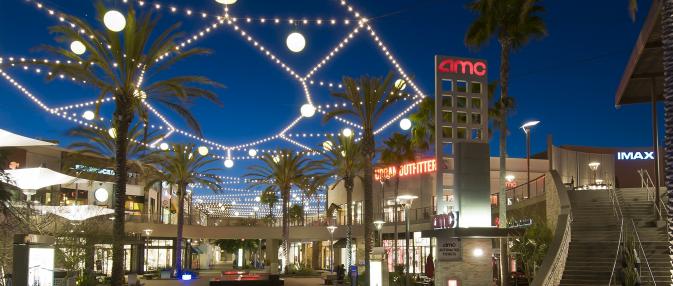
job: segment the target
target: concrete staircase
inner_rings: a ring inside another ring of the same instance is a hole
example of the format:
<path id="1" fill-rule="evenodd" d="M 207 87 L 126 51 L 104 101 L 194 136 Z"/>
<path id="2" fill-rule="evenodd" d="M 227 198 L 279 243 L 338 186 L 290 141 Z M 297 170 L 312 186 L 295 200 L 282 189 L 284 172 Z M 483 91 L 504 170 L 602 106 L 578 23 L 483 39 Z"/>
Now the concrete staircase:
<path id="1" fill-rule="evenodd" d="M 569 247 L 568 256 L 560 285 L 608 285 L 610 278 L 619 240 L 620 228 L 620 221 L 614 213 L 613 205 L 608 191 L 602 190 L 600 191 L 569 191 L 568 193 L 571 204 L 573 221 L 571 226 L 572 234 L 572 239 Z"/>
<path id="2" fill-rule="evenodd" d="M 633 220 L 642 244 L 645 255 L 652 271 L 651 276 L 644 258 L 645 257 L 641 257 L 641 279 L 644 285 L 668 285 L 670 282 L 670 260 L 668 254 L 668 240 L 665 227 L 658 227 L 656 223 L 655 211 L 652 202 L 648 201 L 646 191 L 642 189 L 617 189 L 617 196 L 621 204 L 624 216 L 624 222 L 632 228 L 631 218 Z M 653 282 L 652 276 L 654 276 L 654 283 Z M 639 254 L 642 251 L 638 250 Z"/>

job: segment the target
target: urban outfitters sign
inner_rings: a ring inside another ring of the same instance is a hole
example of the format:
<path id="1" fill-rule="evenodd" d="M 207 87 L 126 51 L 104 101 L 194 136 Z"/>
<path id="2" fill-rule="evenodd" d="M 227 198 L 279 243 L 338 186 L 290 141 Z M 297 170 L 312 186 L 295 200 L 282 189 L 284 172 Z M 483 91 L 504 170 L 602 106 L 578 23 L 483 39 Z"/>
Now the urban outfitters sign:
<path id="1" fill-rule="evenodd" d="M 376 180 L 386 179 L 394 177 L 397 173 L 401 177 L 434 172 L 436 169 L 436 159 L 430 159 L 426 160 L 408 163 L 401 165 L 398 173 L 396 166 L 391 166 L 380 168 L 374 170 Z"/>
<path id="2" fill-rule="evenodd" d="M 462 244 L 460 238 L 448 238 L 438 237 L 437 256 L 438 261 L 462 261 Z"/>

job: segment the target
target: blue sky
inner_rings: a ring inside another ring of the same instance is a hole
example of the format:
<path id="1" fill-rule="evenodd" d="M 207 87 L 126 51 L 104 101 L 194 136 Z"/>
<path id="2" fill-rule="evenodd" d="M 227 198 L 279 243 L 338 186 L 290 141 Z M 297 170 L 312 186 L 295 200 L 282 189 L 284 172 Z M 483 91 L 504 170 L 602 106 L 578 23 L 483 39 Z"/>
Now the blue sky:
<path id="1" fill-rule="evenodd" d="M 646 146 L 651 144 L 649 105 L 614 107 L 615 91 L 651 1 L 643 1 L 637 21 L 632 23 L 627 12 L 627 1 L 573 1 L 542 1 L 547 10 L 543 15 L 550 34 L 542 40 L 532 42 L 512 55 L 510 92 L 517 102 L 517 110 L 510 120 L 514 127 L 529 119 L 541 120 L 542 124 L 533 131 L 533 152 L 544 151 L 547 133 L 553 135 L 555 144 L 599 146 Z M 225 145 L 242 144 L 276 134 L 299 115 L 299 108 L 305 101 L 301 85 L 229 27 L 222 27 L 196 42 L 195 46 L 212 49 L 213 55 L 195 58 L 177 65 L 169 75 L 190 74 L 207 76 L 223 84 L 226 88 L 216 90 L 224 104 L 221 108 L 204 101 L 193 102 L 190 107 L 200 122 L 206 138 Z M 499 62 L 498 46 L 493 42 L 479 50 L 470 50 L 463 44 L 464 32 L 475 16 L 464 8 L 466 1 L 413 0 L 350 1 L 354 7 L 371 20 L 371 24 L 393 54 L 426 94 L 433 95 L 433 57 L 438 54 L 487 59 L 489 66 L 489 79 L 496 79 Z M 239 24 L 301 75 L 305 74 L 353 29 L 355 25 L 305 25 L 245 23 L 243 19 Z M 64 45 L 55 41 L 47 29 L 58 22 L 34 3 L 22 0 L 5 0 L 0 2 L 0 57 L 43 57 L 44 53 L 34 49 L 41 44 Z M 0 127 L 28 136 L 60 140 L 65 145 L 72 141 L 64 133 L 75 124 L 45 113 L 3 79 L 0 83 Z M 342 76 L 382 76 L 394 69 L 369 36 L 362 31 L 314 77 L 316 82 L 338 82 Z M 239 0 L 231 9 L 231 14 L 238 17 L 297 19 L 353 19 L 335 0 L 303 0 L 293 1 Z M 8 73 L 52 107 L 94 99 L 97 91 L 66 81 L 46 82 L 43 77 L 19 68 L 7 68 Z M 222 13 L 222 6 L 211 0 L 163 1 L 148 1 L 138 11 L 148 11 L 151 4 L 162 3 L 160 29 L 176 22 L 182 22 L 181 30 L 190 36 L 213 21 L 198 18 L 200 10 L 211 14 Z M 93 4 L 88 1 L 50 1 L 40 2 L 47 6 L 94 22 Z M 288 133 L 315 133 L 336 132 L 345 126 L 335 123 L 323 124 L 317 116 L 298 125 Z M 285 37 L 296 30 L 307 37 L 307 47 L 303 53 L 294 53 L 285 48 Z M 508 142 L 511 156 L 524 156 L 524 135 L 518 130 L 513 130 Z M 333 103 L 329 88 L 314 85 L 309 87 L 315 104 Z M 252 161 L 236 162 L 236 167 L 222 172 L 225 176 L 239 176 L 245 173 L 245 167 Z M 264 149 L 295 146 L 275 139 L 257 147 Z M 169 111 L 159 108 L 178 128 L 187 129 L 186 124 Z M 384 122 L 409 105 L 404 101 L 388 114 Z M 108 5 L 123 10 L 127 6 L 119 1 L 104 1 Z M 314 147 L 323 140 L 301 139 L 304 144 Z M 394 123 L 377 141 L 400 128 Z M 498 140 L 492 140 L 491 153 L 497 156 Z M 173 135 L 169 141 L 188 141 L 184 136 Z M 173 6 L 184 10 L 173 15 L 168 7 Z M 186 17 L 184 8 L 193 9 L 194 15 Z M 235 156 L 246 155 L 239 151 Z"/>

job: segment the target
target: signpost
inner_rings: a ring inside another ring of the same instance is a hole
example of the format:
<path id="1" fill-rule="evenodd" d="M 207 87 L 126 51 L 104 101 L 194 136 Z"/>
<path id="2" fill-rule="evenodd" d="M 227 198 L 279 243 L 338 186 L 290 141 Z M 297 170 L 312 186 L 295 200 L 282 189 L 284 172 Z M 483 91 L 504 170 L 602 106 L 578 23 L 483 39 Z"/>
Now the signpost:
<path id="1" fill-rule="evenodd" d="M 462 261 L 462 244 L 460 238 L 448 238 L 438 237 L 437 256 L 438 261 Z"/>

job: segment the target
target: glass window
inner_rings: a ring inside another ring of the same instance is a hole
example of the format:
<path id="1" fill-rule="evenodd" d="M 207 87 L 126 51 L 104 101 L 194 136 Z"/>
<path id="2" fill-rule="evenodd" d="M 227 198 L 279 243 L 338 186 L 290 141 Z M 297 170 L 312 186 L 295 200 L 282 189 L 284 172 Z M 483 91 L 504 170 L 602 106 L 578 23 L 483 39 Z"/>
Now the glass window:
<path id="1" fill-rule="evenodd" d="M 468 133 L 466 128 L 462 127 L 458 127 L 457 130 L 456 138 L 461 139 L 467 139 L 467 133 Z"/>
<path id="2" fill-rule="evenodd" d="M 453 131 L 452 127 L 448 127 L 444 126 L 443 128 L 442 126 L 442 136 L 445 138 L 453 138 Z"/>
<path id="3" fill-rule="evenodd" d="M 441 82 L 441 91 L 442 93 L 446 92 L 450 92 L 453 91 L 453 85 L 451 80 L 447 79 L 442 79 Z"/>
<path id="4" fill-rule="evenodd" d="M 456 106 L 459 108 L 467 108 L 467 98 L 463 96 L 461 96 L 456 98 Z"/>
<path id="5" fill-rule="evenodd" d="M 471 100 L 471 107 L 474 109 L 481 109 L 481 99 L 477 97 L 472 97 Z"/>
<path id="6" fill-rule="evenodd" d="M 463 112 L 457 112 L 457 115 L 456 122 L 460 124 L 466 124 L 467 122 L 467 113 Z"/>
<path id="7" fill-rule="evenodd" d="M 442 114 L 442 118 L 444 122 L 449 123 L 453 123 L 452 112 L 450 111 L 443 111 Z"/>
<path id="8" fill-rule="evenodd" d="M 472 113 L 471 116 L 471 123 L 474 124 L 481 124 L 481 114 L 477 113 Z"/>
<path id="9" fill-rule="evenodd" d="M 466 92 L 467 90 L 467 82 L 465 81 L 457 81 L 456 84 L 456 91 L 461 92 Z"/>
<path id="10" fill-rule="evenodd" d="M 442 106 L 445 107 L 452 107 L 452 96 L 450 95 L 443 95 L 442 98 Z"/>
<path id="11" fill-rule="evenodd" d="M 471 84 L 470 89 L 472 93 L 481 93 L 482 89 L 482 87 L 481 83 L 477 82 L 471 82 Z"/>

